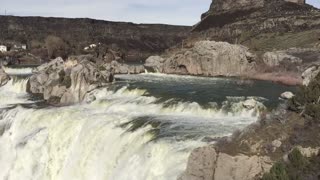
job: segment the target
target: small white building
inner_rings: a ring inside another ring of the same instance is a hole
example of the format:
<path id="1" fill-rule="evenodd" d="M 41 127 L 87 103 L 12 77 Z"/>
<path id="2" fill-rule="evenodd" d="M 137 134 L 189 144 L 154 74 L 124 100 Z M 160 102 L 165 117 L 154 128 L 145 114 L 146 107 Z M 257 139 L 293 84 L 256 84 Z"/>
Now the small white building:
<path id="1" fill-rule="evenodd" d="M 7 52 L 7 46 L 3 45 L 0 45 L 0 52 Z"/>
<path id="2" fill-rule="evenodd" d="M 13 47 L 14 50 L 26 50 L 27 49 L 27 45 L 25 44 L 15 44 Z"/>
<path id="3" fill-rule="evenodd" d="M 92 44 L 88 46 L 91 48 L 96 48 L 98 46 L 96 44 Z"/>

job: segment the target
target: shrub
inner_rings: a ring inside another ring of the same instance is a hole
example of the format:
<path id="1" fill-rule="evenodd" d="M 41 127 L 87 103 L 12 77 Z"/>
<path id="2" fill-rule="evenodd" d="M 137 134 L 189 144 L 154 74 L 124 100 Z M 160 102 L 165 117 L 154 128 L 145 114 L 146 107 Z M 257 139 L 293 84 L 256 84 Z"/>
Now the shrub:
<path id="1" fill-rule="evenodd" d="M 270 173 L 266 173 L 263 177 L 262 180 L 289 180 L 289 177 L 287 173 L 285 164 L 281 162 L 276 163 L 272 168 L 271 167 Z"/>
<path id="2" fill-rule="evenodd" d="M 286 163 L 281 161 L 276 163 L 271 169 L 269 173 L 264 174 L 262 180 L 299 180 L 303 178 L 308 176 L 312 177 L 313 176 L 317 176 L 317 174 L 313 172 L 318 172 L 319 168 L 318 167 L 320 163 L 318 161 L 318 156 L 313 157 L 309 159 L 303 156 L 300 151 L 296 148 L 292 150 L 292 151 L 288 156 L 289 161 Z"/>
<path id="3" fill-rule="evenodd" d="M 320 73 L 310 82 L 309 86 L 302 86 L 297 92 L 295 97 L 290 100 L 288 105 L 290 110 L 292 110 L 303 114 L 319 120 L 320 118 Z"/>
<path id="4" fill-rule="evenodd" d="M 54 58 L 59 56 L 64 57 L 67 55 L 67 45 L 64 41 L 64 40 L 59 37 L 51 35 L 50 35 L 45 39 L 45 43 L 48 53 L 48 57 L 50 58 Z"/>
<path id="5" fill-rule="evenodd" d="M 303 170 L 306 166 L 308 163 L 307 157 L 306 159 L 296 147 L 288 156 L 288 158 L 290 162 L 290 163 L 293 167 L 294 168 L 297 170 Z"/>

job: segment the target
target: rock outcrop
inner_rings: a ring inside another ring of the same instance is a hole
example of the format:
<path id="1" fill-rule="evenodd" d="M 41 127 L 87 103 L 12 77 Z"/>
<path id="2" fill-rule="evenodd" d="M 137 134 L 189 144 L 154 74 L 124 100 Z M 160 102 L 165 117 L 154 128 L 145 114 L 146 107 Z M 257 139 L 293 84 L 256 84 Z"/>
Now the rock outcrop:
<path id="1" fill-rule="evenodd" d="M 294 47 L 312 47 L 319 43 L 318 37 L 320 33 L 320 10 L 317 9 L 298 0 L 292 0 L 296 2 L 294 3 L 283 0 L 214 0 L 208 12 L 203 15 L 201 21 L 193 27 L 192 35 L 185 41 L 205 40 L 226 41 L 230 43 L 242 44 L 252 49 L 260 52 L 264 52 L 276 50 L 282 50 Z"/>
<path id="2" fill-rule="evenodd" d="M 75 59 L 64 62 L 62 58 L 58 58 L 48 63 L 42 65 L 37 68 L 34 73 L 30 78 L 28 82 L 27 90 L 29 93 L 42 95 L 44 99 L 51 103 L 64 105 L 71 104 L 83 101 L 87 93 L 91 91 L 108 83 L 113 81 L 113 73 L 105 70 L 100 70 L 97 65 L 85 59 L 78 61 Z"/>
<path id="3" fill-rule="evenodd" d="M 145 69 L 143 65 L 128 64 L 120 63 L 116 61 L 112 61 L 111 63 L 107 63 L 102 66 L 107 70 L 111 72 L 112 71 L 116 74 L 137 74 L 144 73 L 145 71 Z"/>
<path id="4" fill-rule="evenodd" d="M 195 43 L 193 47 L 186 49 L 182 49 L 174 53 L 167 58 L 156 57 L 154 56 L 147 59 L 145 65 L 146 69 L 151 69 L 156 72 L 166 73 L 171 74 L 186 74 L 190 75 L 213 76 L 240 76 L 249 74 L 255 72 L 255 56 L 250 52 L 248 48 L 238 45 L 233 45 L 225 42 L 205 41 L 200 41 Z"/>
<path id="5" fill-rule="evenodd" d="M 308 86 L 312 80 L 314 80 L 317 75 L 319 74 L 320 70 L 320 68 L 317 66 L 313 66 L 309 68 L 303 72 L 302 76 L 303 80 L 303 84 L 304 86 Z"/>
<path id="6" fill-rule="evenodd" d="M 221 153 L 216 151 L 214 147 L 209 146 L 196 149 L 190 155 L 186 171 L 177 179 L 180 180 L 232 180 L 230 179 L 239 180 L 252 180 L 256 179 L 261 178 L 264 173 L 269 171 L 272 165 L 272 161 L 268 157 L 256 156 L 248 156 L 240 154 L 236 156 L 231 156 L 225 153 Z"/>
<path id="7" fill-rule="evenodd" d="M 9 75 L 1 68 L 0 69 L 0 87 L 3 86 L 8 83 L 9 80 L 11 79 Z"/>

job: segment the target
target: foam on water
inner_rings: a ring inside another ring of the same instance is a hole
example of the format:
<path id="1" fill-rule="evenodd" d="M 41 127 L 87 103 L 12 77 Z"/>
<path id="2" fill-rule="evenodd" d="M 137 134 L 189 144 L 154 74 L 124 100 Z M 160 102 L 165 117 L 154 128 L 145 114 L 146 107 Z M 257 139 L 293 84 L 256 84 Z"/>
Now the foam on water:
<path id="1" fill-rule="evenodd" d="M 260 97 L 259 93 L 253 94 L 243 87 L 236 87 L 232 79 L 212 78 L 155 74 L 145 74 L 141 75 L 117 75 L 121 80 L 108 87 L 92 91 L 87 97 L 86 103 L 64 107 L 44 107 L 35 109 L 18 104 L 31 103 L 29 95 L 25 92 L 28 78 L 12 77 L 9 83 L 0 88 L 0 179 L 13 180 L 135 180 L 176 180 L 186 167 L 188 156 L 193 149 L 208 144 L 208 139 L 229 135 L 235 130 L 244 128 L 249 124 L 256 121 L 259 115 L 260 107 L 249 109 L 244 108 L 243 102 L 249 98 L 255 99 L 260 102 L 268 101 L 269 97 Z M 28 70 L 11 70 L 19 75 L 24 74 Z M 220 96 L 219 101 L 213 101 Z M 238 91 L 242 93 L 237 96 Z"/>
<path id="2" fill-rule="evenodd" d="M 3 67 L 4 70 L 7 74 L 12 75 L 28 75 L 32 74 L 32 70 L 35 69 L 31 67 L 15 68 L 7 67 Z"/>
<path id="3" fill-rule="evenodd" d="M 27 93 L 26 94 L 27 83 L 28 79 L 26 78 L 17 77 L 13 76 L 9 82 L 5 85 L 2 87 L 0 87 L 0 108 L 3 107 L 7 107 L 8 105 L 22 103 L 24 103 L 31 102 L 26 99 L 29 97 Z"/>
<path id="4" fill-rule="evenodd" d="M 185 168 L 188 155 L 195 148 L 207 144 L 200 140 L 206 136 L 221 136 L 228 135 L 236 129 L 240 129 L 257 120 L 257 109 L 247 110 L 237 105 L 228 112 L 218 107 L 203 107 L 195 102 L 160 102 L 158 98 L 151 96 L 146 96 L 147 91 L 142 89 L 130 89 L 123 87 L 117 90 L 101 89 L 91 92 L 97 99 L 91 103 L 57 108 L 29 109 L 18 106 L 13 109 L 1 111 L 0 126 L 3 133 L 0 139 L 0 179 L 15 180 L 25 179 L 40 180 L 50 179 L 59 180 L 71 179 L 78 180 L 101 180 L 175 180 Z M 9 84 L 0 88 L 0 93 L 5 92 L 23 94 L 18 88 L 14 88 Z M 17 96 L 13 96 L 18 101 L 22 100 Z"/>

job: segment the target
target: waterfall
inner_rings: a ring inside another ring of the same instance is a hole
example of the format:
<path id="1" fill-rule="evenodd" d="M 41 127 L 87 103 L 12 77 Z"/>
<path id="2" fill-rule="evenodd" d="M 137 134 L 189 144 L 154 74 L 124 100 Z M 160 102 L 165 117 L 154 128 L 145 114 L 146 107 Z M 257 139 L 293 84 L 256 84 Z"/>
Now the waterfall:
<path id="1" fill-rule="evenodd" d="M 24 103 L 29 102 L 29 101 L 25 99 L 29 96 L 28 95 L 26 92 L 28 78 L 15 76 L 12 76 L 10 81 L 5 85 L 2 87 L 0 87 L 0 108 L 12 104 Z"/>
<path id="2" fill-rule="evenodd" d="M 233 112 L 226 113 L 222 110 L 215 107 L 205 108 L 195 102 L 181 102 L 175 103 L 170 101 L 160 102 L 158 98 L 151 96 L 145 96 L 147 90 L 139 89 L 129 89 L 125 86 L 117 90 L 112 90 L 105 88 L 91 92 L 97 99 L 89 104 L 81 104 L 72 106 L 55 108 L 51 107 L 39 109 L 25 108 L 18 106 L 12 109 L 2 111 L 0 117 L 0 126 L 3 132 L 0 141 L 0 179 L 15 180 L 25 179 L 36 180 L 43 180 L 47 179 L 62 180 L 68 179 L 83 180 L 93 179 L 98 180 L 175 180 L 185 168 L 188 156 L 193 149 L 208 144 L 201 140 L 208 136 L 221 136 L 228 135 L 236 129 L 243 127 L 257 119 L 253 110 L 235 108 Z M 25 86 L 25 80 L 13 80 L 0 90 L 0 94 L 4 92 L 21 93 Z M 18 96 L 12 96 L 12 100 L 21 101 Z"/>
<path id="3" fill-rule="evenodd" d="M 84 103 L 63 107 L 39 106 L 26 91 L 28 77 L 22 76 L 27 70 L 19 70 L 6 85 L 0 88 L 0 179 L 13 180 L 92 180 L 175 180 L 185 170 L 189 154 L 194 149 L 214 142 L 216 137 L 228 136 L 237 129 L 242 129 L 258 119 L 260 110 L 258 106 L 252 109 L 244 108 L 244 102 L 247 97 L 237 97 L 233 95 L 225 98 L 224 102 L 213 102 L 201 103 L 209 95 L 211 99 L 216 96 L 211 88 L 207 88 L 207 84 L 212 84 L 208 87 L 222 87 L 230 92 L 238 90 L 232 87 L 232 80 L 217 78 L 206 79 L 189 76 L 182 77 L 173 75 L 154 74 L 136 75 L 138 76 L 124 75 L 118 76 L 119 81 L 107 87 L 97 89 L 88 94 Z M 194 84 L 198 86 L 201 93 L 206 93 L 203 100 L 189 97 L 204 97 L 194 93 L 193 87 L 183 96 L 178 95 Z M 167 96 L 164 91 L 170 91 L 175 96 Z M 262 102 L 267 100 L 256 98 Z M 33 106 L 25 106 L 26 102 Z M 177 83 L 181 84 L 175 89 Z M 182 90 L 179 86 L 185 86 Z M 241 87 L 238 91 L 244 91 Z M 169 85 L 164 87 L 160 85 Z"/>
<path id="4" fill-rule="evenodd" d="M 34 68 L 30 67 L 13 68 L 10 67 L 3 67 L 4 71 L 8 74 L 11 75 L 28 75 L 32 74 L 32 72 Z"/>

